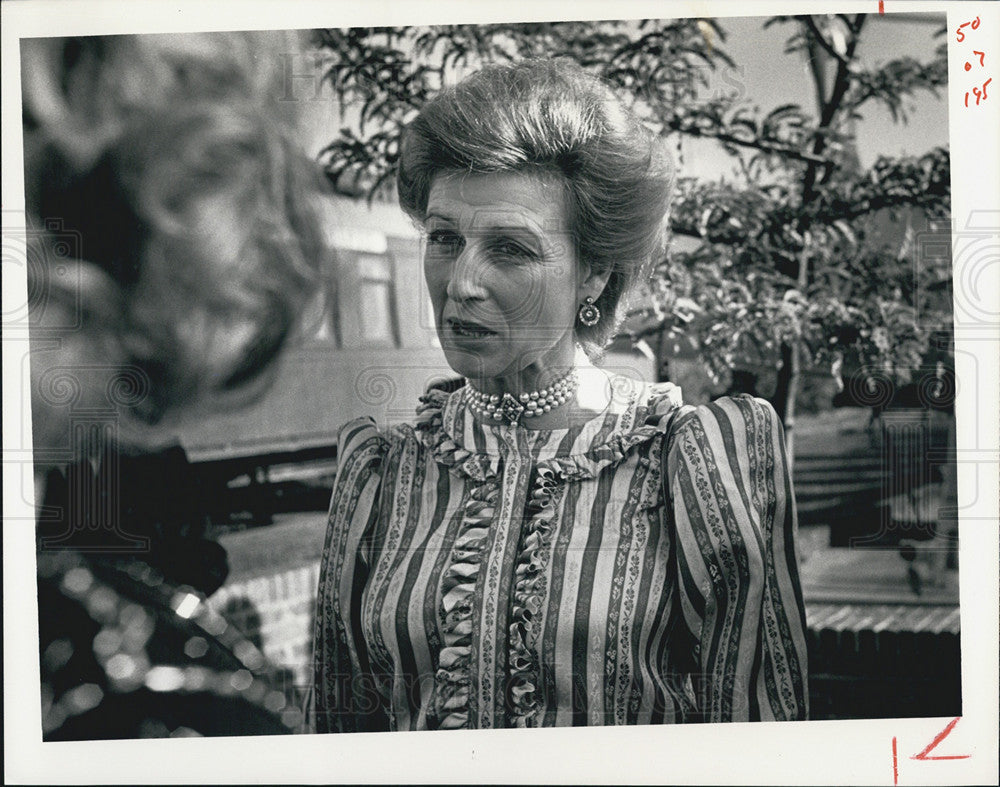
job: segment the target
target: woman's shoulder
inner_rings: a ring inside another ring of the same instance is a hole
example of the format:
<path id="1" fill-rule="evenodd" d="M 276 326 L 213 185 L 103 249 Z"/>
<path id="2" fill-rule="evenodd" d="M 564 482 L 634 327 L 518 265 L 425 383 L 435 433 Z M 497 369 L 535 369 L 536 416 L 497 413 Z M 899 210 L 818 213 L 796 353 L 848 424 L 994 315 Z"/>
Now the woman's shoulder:
<path id="1" fill-rule="evenodd" d="M 722 535 L 729 543 L 732 532 L 742 534 L 728 548 L 746 551 L 774 529 L 774 522 L 782 522 L 795 511 L 787 502 L 793 495 L 781 421 L 768 401 L 747 395 L 734 395 L 695 407 L 684 407 L 669 433 L 666 457 L 666 472 L 680 537 L 710 544 Z M 713 522 L 725 524 L 723 528 L 708 525 Z"/>
<path id="2" fill-rule="evenodd" d="M 338 456 L 342 456 L 353 451 L 352 449 L 370 442 L 383 442 L 387 439 L 384 431 L 380 430 L 373 418 L 365 415 L 346 422 L 339 427 L 337 439 Z"/>
<path id="3" fill-rule="evenodd" d="M 340 463 L 365 457 L 369 459 L 376 457 L 381 458 L 391 451 L 394 446 L 398 449 L 404 443 L 418 441 L 417 433 L 426 426 L 428 421 L 440 422 L 440 405 L 435 398 L 434 405 L 428 407 L 427 397 L 422 397 L 422 406 L 418 408 L 416 417 L 412 422 L 398 423 L 381 428 L 371 416 L 362 416 L 346 422 L 339 427 L 337 441 L 337 453 Z"/>
<path id="4" fill-rule="evenodd" d="M 413 439 L 416 432 L 429 430 L 440 426 L 448 403 L 453 399 L 452 392 L 436 389 L 430 389 L 419 397 L 414 418 L 407 422 L 395 423 L 387 427 L 380 427 L 371 416 L 360 416 L 344 423 L 339 428 L 337 442 L 340 457 L 344 455 L 344 451 L 366 444 L 379 444 L 386 446 L 398 442 Z"/>
<path id="5" fill-rule="evenodd" d="M 744 394 L 738 394 L 731 396 L 725 396 L 701 405 L 685 405 L 679 408 L 672 423 L 672 432 L 676 434 L 683 430 L 724 430 L 735 435 L 746 435 L 749 431 L 764 428 L 781 430 L 781 423 L 772 405 L 764 399 Z"/>
<path id="6" fill-rule="evenodd" d="M 380 429 L 372 417 L 364 416 L 346 422 L 339 428 L 337 440 L 337 453 L 338 473 L 352 466 L 365 465 L 379 465 L 387 453 L 391 442 L 391 430 Z"/>
<path id="7" fill-rule="evenodd" d="M 772 405 L 764 399 L 743 394 L 720 398 L 708 403 L 696 406 L 689 405 L 679 408 L 669 427 L 667 451 L 669 464 L 675 466 L 679 463 L 689 461 L 695 453 L 699 458 L 696 463 L 715 467 L 725 456 L 725 464 L 738 466 L 741 472 L 755 468 L 785 465 L 784 433 L 781 421 Z M 685 452 L 689 455 L 687 460 L 680 455 Z"/>

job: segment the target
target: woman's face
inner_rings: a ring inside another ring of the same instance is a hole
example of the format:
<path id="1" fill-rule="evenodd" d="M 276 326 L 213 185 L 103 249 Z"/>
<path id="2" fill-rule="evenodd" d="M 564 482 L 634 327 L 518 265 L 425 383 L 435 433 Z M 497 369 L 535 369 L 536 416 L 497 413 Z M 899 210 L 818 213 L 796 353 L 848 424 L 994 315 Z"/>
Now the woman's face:
<path id="1" fill-rule="evenodd" d="M 508 173 L 439 175 L 433 181 L 428 198 L 424 270 L 433 305 L 439 337 L 448 362 L 457 373 L 477 381 L 507 381 L 507 390 L 529 387 L 541 369 L 561 370 L 571 366 L 574 352 L 573 328 L 578 307 L 586 296 L 599 294 L 587 267 L 579 262 L 569 227 L 566 190 L 556 174 Z"/>

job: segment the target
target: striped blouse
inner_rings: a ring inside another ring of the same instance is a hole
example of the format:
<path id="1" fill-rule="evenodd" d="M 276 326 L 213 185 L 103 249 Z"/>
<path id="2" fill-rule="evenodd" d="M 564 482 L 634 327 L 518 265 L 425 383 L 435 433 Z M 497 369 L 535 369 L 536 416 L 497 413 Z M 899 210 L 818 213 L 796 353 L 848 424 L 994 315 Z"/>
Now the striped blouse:
<path id="1" fill-rule="evenodd" d="M 794 540 L 795 511 L 780 422 L 767 402 L 742 395 L 699 407 L 681 406 L 679 389 L 669 384 L 636 385 L 631 395 L 616 397 L 607 411 L 574 428 L 546 430 L 480 423 L 471 416 L 464 389 L 424 396 L 416 423 L 380 432 L 368 418 L 344 425 L 320 576 L 315 649 L 318 732 L 804 719 L 807 712 L 805 621 Z"/>

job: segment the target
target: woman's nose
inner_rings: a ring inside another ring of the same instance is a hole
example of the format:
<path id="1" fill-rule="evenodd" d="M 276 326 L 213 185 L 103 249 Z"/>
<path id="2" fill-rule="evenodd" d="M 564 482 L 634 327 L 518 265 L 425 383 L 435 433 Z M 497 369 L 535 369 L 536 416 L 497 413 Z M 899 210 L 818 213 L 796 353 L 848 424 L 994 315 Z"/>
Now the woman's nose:
<path id="1" fill-rule="evenodd" d="M 453 264 L 447 288 L 447 296 L 454 301 L 462 301 L 484 299 L 486 295 L 484 283 L 485 262 L 475 244 L 468 243 L 458 256 Z"/>

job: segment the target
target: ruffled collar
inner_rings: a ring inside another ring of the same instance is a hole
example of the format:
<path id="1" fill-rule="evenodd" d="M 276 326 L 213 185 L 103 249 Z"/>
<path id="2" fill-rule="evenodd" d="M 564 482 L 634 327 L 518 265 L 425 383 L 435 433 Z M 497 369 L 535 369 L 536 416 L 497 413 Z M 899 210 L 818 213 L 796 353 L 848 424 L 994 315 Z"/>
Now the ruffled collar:
<path id="1" fill-rule="evenodd" d="M 622 377 L 612 377 L 614 394 L 607 409 L 580 425 L 557 429 L 532 429 L 517 425 L 484 423 L 476 419 L 467 404 L 467 389 L 463 387 L 451 393 L 434 390 L 421 397 L 415 428 L 436 461 L 481 482 L 497 473 L 501 454 L 512 449 L 530 452 L 539 470 L 551 469 L 564 479 L 594 477 L 607 465 L 621 461 L 631 448 L 652 438 L 655 434 L 665 432 L 670 419 L 682 403 L 680 388 L 671 383 L 645 383 Z"/>

